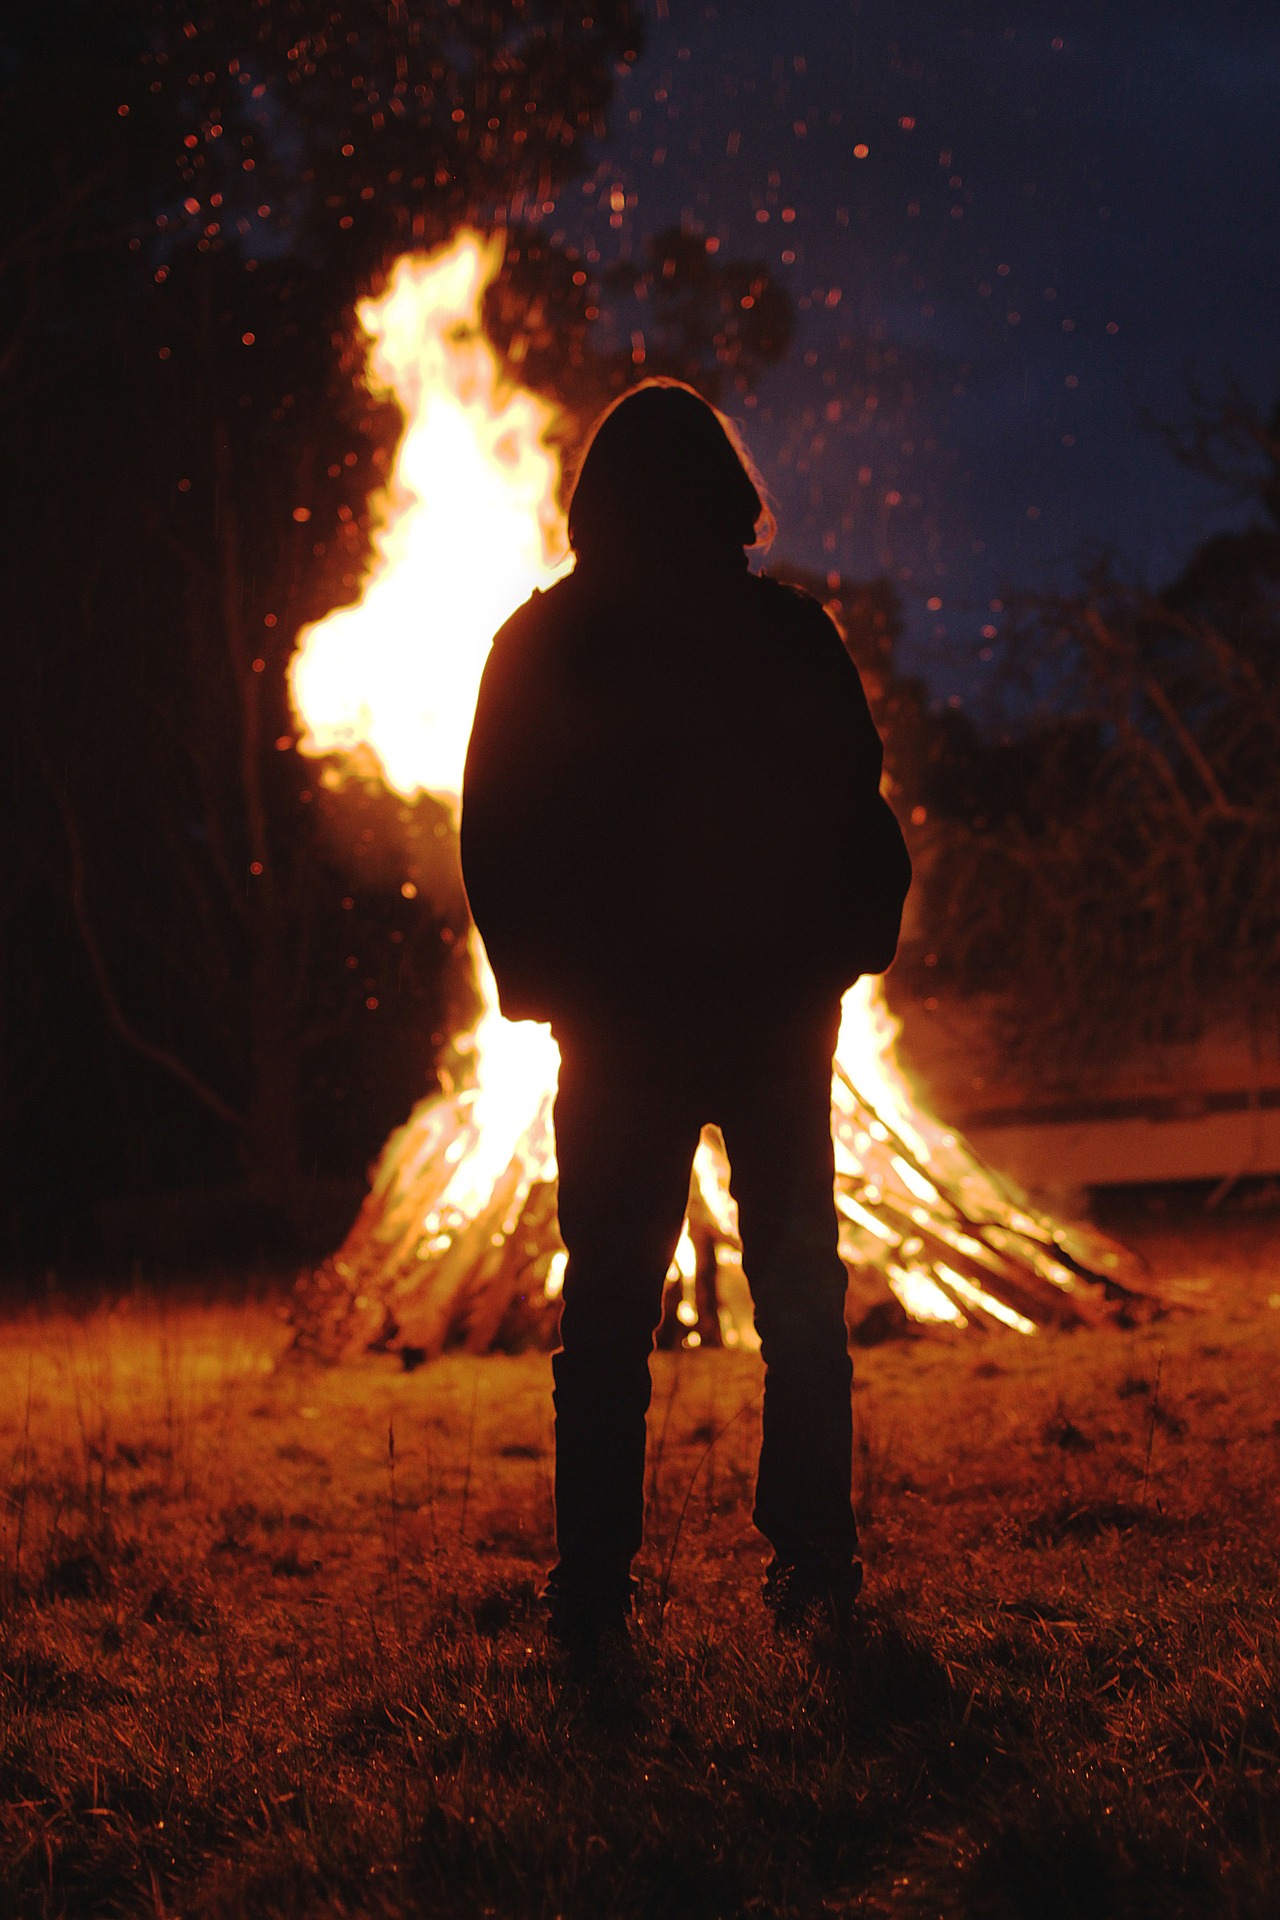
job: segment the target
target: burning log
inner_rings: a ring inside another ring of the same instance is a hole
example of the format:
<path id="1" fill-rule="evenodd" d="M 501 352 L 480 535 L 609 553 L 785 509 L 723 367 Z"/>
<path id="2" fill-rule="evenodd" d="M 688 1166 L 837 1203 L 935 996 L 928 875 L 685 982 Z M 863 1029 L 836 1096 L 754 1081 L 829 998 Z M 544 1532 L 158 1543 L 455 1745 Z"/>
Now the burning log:
<path id="1" fill-rule="evenodd" d="M 290 677 L 305 752 L 329 757 L 325 778 L 341 779 L 341 763 L 409 795 L 426 790 L 456 804 L 470 723 L 490 636 L 514 606 L 562 572 L 568 547 L 556 499 L 555 412 L 506 380 L 480 325 L 480 301 L 499 260 L 493 246 L 466 232 L 437 256 L 399 261 L 383 299 L 361 305 L 371 390 L 398 399 L 407 420 L 389 486 L 379 502 L 374 566 L 360 599 L 302 634 Z M 457 1048 L 472 1061 L 471 1086 L 424 1100 L 386 1143 L 364 1206 L 343 1248 L 298 1284 L 293 1303 L 296 1351 L 332 1358 L 363 1350 L 394 1351 L 409 1365 L 458 1343 L 474 1351 L 552 1339 L 566 1256 L 556 1229 L 552 1109 L 559 1059 L 548 1029 L 503 1020 L 483 949 L 473 933 L 470 946 L 484 1012 Z M 846 995 L 832 1090 L 840 1250 L 851 1273 L 874 1276 L 913 1320 L 958 1328 L 1000 1324 L 1023 1332 L 1090 1321 L 1107 1305 L 1138 1298 L 1123 1250 L 1035 1211 L 921 1108 L 893 1059 L 894 1024 L 875 981 L 863 980 Z M 695 1158 L 687 1219 L 673 1266 L 665 1335 L 686 1345 L 755 1343 L 723 1140 L 707 1128 Z"/>
<path id="2" fill-rule="evenodd" d="M 1002 1325 L 1023 1332 L 1093 1323 L 1108 1307 L 1132 1310 L 1145 1301 L 1129 1255 L 1088 1228 L 1059 1226 L 1008 1187 L 957 1135 L 939 1127 L 916 1105 L 892 1058 L 894 1026 L 873 983 L 863 982 L 847 996 L 832 1091 L 840 1252 L 851 1274 L 877 1278 L 915 1321 L 953 1327 Z M 301 1280 L 292 1303 L 297 1350 L 332 1359 L 364 1350 L 395 1352 L 412 1365 L 454 1344 L 475 1351 L 552 1341 L 565 1258 L 556 1228 L 548 1089 L 488 1188 L 477 1195 L 470 1162 L 481 1146 L 482 1097 L 474 1090 L 424 1101 L 387 1143 L 367 1200 L 347 1241 L 331 1261 Z M 718 1130 L 706 1128 L 695 1159 L 686 1226 L 669 1278 L 664 1344 L 755 1345 L 727 1160 Z M 846 1061 L 862 1040 L 862 1085 Z"/>

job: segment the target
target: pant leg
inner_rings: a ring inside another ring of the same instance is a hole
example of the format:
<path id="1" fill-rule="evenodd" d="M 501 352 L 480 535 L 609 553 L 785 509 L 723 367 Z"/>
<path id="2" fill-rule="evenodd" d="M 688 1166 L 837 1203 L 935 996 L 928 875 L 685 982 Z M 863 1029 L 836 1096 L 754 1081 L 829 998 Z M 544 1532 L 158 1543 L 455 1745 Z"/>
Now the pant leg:
<path id="1" fill-rule="evenodd" d="M 783 1559 L 814 1550 L 838 1559 L 852 1558 L 858 1543 L 851 1501 L 852 1433 L 851 1394 L 852 1371 L 844 1313 L 847 1276 L 837 1251 L 830 1113 L 831 1062 L 837 1035 L 838 1010 L 739 1048 L 742 1067 L 729 1067 L 720 1106 L 748 1274 L 766 1369 L 762 1442 L 754 1521 Z"/>
<path id="2" fill-rule="evenodd" d="M 699 1129 L 689 1097 L 667 1076 L 643 1072 L 636 1058 L 565 1038 L 555 1117 L 560 1229 L 568 1253 L 560 1327 L 561 1348 L 554 1356 L 556 1534 L 561 1576 L 589 1601 L 596 1592 L 606 1606 L 626 1584 L 630 1562 L 642 1543 L 645 1422 L 651 1391 L 649 1360 L 660 1315 L 664 1280 L 679 1236 Z"/>

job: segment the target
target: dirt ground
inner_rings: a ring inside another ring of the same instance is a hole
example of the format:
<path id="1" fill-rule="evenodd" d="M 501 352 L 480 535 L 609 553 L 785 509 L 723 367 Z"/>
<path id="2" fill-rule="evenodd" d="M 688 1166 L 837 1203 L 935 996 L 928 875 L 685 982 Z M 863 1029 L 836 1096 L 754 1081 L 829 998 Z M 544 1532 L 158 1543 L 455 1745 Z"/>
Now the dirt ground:
<path id="1" fill-rule="evenodd" d="M 659 1354 L 653 1366 L 648 1537 L 632 1643 L 584 1681 L 547 1645 L 534 1597 L 551 1552 L 550 1368 L 546 1356 L 447 1358 L 407 1375 L 380 1358 L 320 1373 L 276 1365 L 287 1338 L 279 1299 L 134 1295 L 74 1314 L 55 1303 L 10 1317 L 0 1342 L 0 1912 L 10 1915 L 682 1916 L 880 1914 L 1044 1920 L 1221 1915 L 1260 1920 L 1280 1912 L 1280 1643 L 1276 1622 L 1280 1461 L 1280 1216 L 1129 1226 L 1171 1311 L 1148 1324 L 1063 1334 L 931 1334 L 857 1355 L 855 1468 L 868 1580 L 853 1641 L 775 1641 L 757 1596 L 764 1549 L 748 1520 L 759 1423 L 760 1363 L 748 1353 Z"/>

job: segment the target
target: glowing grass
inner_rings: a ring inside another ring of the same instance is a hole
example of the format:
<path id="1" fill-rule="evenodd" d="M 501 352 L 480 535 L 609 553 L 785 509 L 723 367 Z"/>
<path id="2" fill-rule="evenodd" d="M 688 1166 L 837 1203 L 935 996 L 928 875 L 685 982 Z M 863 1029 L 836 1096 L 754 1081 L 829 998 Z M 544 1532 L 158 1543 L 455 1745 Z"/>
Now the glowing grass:
<path id="1" fill-rule="evenodd" d="M 287 1332 L 271 1303 L 32 1316 L 7 1325 L 0 1360 L 0 1842 L 6 1915 L 682 1915 L 870 1913 L 1060 1916 L 1270 1914 L 1280 1845 L 1280 1669 L 1276 1625 L 1280 1313 L 1269 1306 L 1280 1228 L 1273 1219 L 1196 1240 L 1149 1241 L 1163 1284 L 1203 1309 L 1127 1332 L 937 1335 L 858 1356 L 856 1471 L 867 1539 L 867 1608 L 851 1649 L 774 1647 L 756 1599 L 762 1551 L 748 1518 L 758 1419 L 759 1361 L 744 1350 L 658 1357 L 648 1544 L 633 1659 L 584 1688 L 547 1651 L 532 1596 L 550 1547 L 549 1366 L 544 1357 L 450 1358 L 405 1375 L 381 1359 L 320 1373 L 271 1370 Z"/>

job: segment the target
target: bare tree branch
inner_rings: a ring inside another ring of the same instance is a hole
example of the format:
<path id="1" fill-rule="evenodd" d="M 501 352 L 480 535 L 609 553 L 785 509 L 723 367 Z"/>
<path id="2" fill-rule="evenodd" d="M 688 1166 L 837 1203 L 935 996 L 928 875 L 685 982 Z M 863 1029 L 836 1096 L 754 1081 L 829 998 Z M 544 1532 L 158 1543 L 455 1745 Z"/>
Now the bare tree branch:
<path id="1" fill-rule="evenodd" d="M 118 999 L 88 911 L 86 896 L 86 873 L 82 837 L 68 793 L 41 755 L 42 767 L 62 818 L 68 847 L 70 869 L 69 890 L 73 916 L 109 1022 L 124 1043 L 182 1084 L 193 1096 L 225 1122 L 237 1128 L 243 1125 L 243 1116 L 174 1053 L 140 1033 L 127 1016 Z"/>

